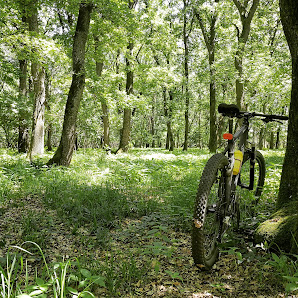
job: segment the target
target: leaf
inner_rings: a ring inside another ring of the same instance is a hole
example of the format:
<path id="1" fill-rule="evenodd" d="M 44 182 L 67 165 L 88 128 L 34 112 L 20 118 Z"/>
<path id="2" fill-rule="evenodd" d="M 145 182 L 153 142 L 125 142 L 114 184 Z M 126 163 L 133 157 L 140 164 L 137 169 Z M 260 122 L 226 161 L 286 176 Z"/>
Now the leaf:
<path id="1" fill-rule="evenodd" d="M 88 291 L 85 291 L 79 294 L 81 295 L 78 296 L 85 298 L 95 298 L 95 297 L 92 293 Z"/>
<path id="2" fill-rule="evenodd" d="M 44 280 L 42 280 L 42 279 L 37 277 L 36 280 L 37 285 L 40 286 L 44 286 L 45 284 Z"/>
<path id="3" fill-rule="evenodd" d="M 290 282 L 297 283 L 298 286 L 298 277 L 287 276 L 283 276 L 283 278 L 284 278 L 290 281 Z"/>
<path id="4" fill-rule="evenodd" d="M 83 276 L 89 279 L 91 279 L 92 276 L 89 270 L 85 269 L 81 269 L 80 271 Z"/>
<path id="5" fill-rule="evenodd" d="M 178 274 L 180 273 L 169 271 L 171 270 L 165 270 L 166 273 L 169 274 L 172 279 L 178 279 L 182 280 L 182 277 Z"/>
<path id="6" fill-rule="evenodd" d="M 92 276 L 92 278 L 91 278 L 94 283 L 100 286 L 105 287 L 106 287 L 105 282 L 104 283 L 105 278 L 101 276 Z"/>
<path id="7" fill-rule="evenodd" d="M 72 294 L 78 295 L 79 292 L 75 289 L 71 287 L 66 287 L 67 291 L 68 291 Z"/>
<path id="8" fill-rule="evenodd" d="M 292 292 L 298 290 L 298 285 L 296 282 L 295 284 L 289 283 L 291 284 L 287 284 L 286 287 L 286 291 L 288 292 Z"/>

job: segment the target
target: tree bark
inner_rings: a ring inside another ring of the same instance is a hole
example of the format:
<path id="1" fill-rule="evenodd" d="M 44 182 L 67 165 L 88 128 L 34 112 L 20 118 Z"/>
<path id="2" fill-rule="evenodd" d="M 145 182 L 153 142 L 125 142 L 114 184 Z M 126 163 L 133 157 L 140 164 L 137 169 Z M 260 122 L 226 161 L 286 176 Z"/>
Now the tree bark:
<path id="1" fill-rule="evenodd" d="M 110 131 L 109 116 L 109 112 L 107 104 L 105 99 L 101 97 L 100 99 L 102 111 L 103 129 L 103 147 L 106 148 L 110 146 Z M 96 59 L 96 73 L 98 77 L 101 77 L 104 63 L 103 62 Z M 97 51 L 99 44 L 99 38 L 98 36 L 94 36 L 96 51 Z"/>
<path id="2" fill-rule="evenodd" d="M 131 121 L 132 111 L 130 107 L 125 107 L 124 109 L 123 120 L 123 124 L 121 132 L 121 136 L 120 141 L 119 148 L 116 152 L 127 152 L 128 150 L 129 143 L 130 139 L 131 125 Z M 128 56 L 130 57 L 126 57 L 126 65 L 127 69 L 126 76 L 126 93 L 128 96 L 133 93 L 133 72 L 131 66 L 130 58 L 132 54 L 133 47 L 133 43 L 131 41 L 128 46 Z"/>
<path id="3" fill-rule="evenodd" d="M 31 72 L 33 84 L 33 99 L 34 103 L 32 123 L 32 129 L 30 145 L 28 155 L 31 160 L 34 155 L 40 155 L 44 154 L 44 122 L 45 100 L 45 71 L 42 65 L 38 62 L 33 61 L 31 64 Z M 38 23 L 38 13 L 37 9 L 34 4 L 30 2 L 31 9 L 28 17 L 27 18 L 29 26 L 29 31 L 37 33 L 39 32 Z"/>
<path id="4" fill-rule="evenodd" d="M 249 1 L 244 1 L 244 5 L 238 0 L 233 0 L 233 1 L 237 8 L 240 16 L 242 27 L 241 33 L 239 29 L 235 24 L 237 30 L 238 44 L 238 48 L 236 52 L 235 59 L 235 67 L 238 73 L 238 77 L 236 79 L 236 102 L 238 106 L 241 110 L 245 110 L 244 95 L 244 89 L 243 66 L 243 61 L 245 46 L 247 42 L 249 36 L 251 25 L 252 19 L 255 13 L 259 3 L 259 0 L 254 0 L 248 12 Z"/>
<path id="5" fill-rule="evenodd" d="M 185 0 L 183 1 L 184 5 L 184 14 L 183 18 L 184 18 L 183 27 L 183 31 L 184 53 L 184 77 L 185 81 L 184 85 L 185 89 L 185 124 L 184 139 L 183 150 L 187 152 L 188 146 L 189 124 L 189 106 L 190 102 L 189 91 L 189 48 L 188 44 L 189 40 L 189 36 L 190 32 L 187 33 L 187 25 L 188 21 L 187 16 L 187 1 Z"/>
<path id="6" fill-rule="evenodd" d="M 297 254 L 298 250 L 297 242 L 298 238 L 298 153 L 298 100 L 298 17 L 298 2 L 295 0 L 279 0 L 281 19 L 284 31 L 290 50 L 292 61 L 292 86 L 290 107 L 289 114 L 287 144 L 285 155 L 277 204 L 277 212 L 273 214 L 271 219 L 261 224 L 257 231 L 256 236 L 260 238 L 268 238 L 280 248 Z"/>
<path id="7" fill-rule="evenodd" d="M 29 140 L 29 136 L 28 129 L 24 113 L 22 107 L 19 112 L 19 126 L 18 147 L 18 152 L 21 153 L 26 153 L 28 148 Z M 27 97 L 27 61 L 25 60 L 19 60 L 20 69 L 19 84 L 19 97 L 21 102 L 25 102 Z"/>
<path id="8" fill-rule="evenodd" d="M 204 24 L 200 14 L 196 9 L 195 13 L 200 25 L 203 35 L 206 47 L 208 51 L 210 75 L 210 97 L 209 122 L 210 126 L 209 141 L 209 148 L 210 152 L 215 152 L 217 148 L 217 135 L 216 120 L 217 122 L 216 115 L 216 93 L 215 72 L 214 68 L 215 56 L 215 27 L 217 19 L 217 14 L 216 12 L 212 15 L 210 23 L 210 32 L 208 36 L 207 30 Z"/>
<path id="9" fill-rule="evenodd" d="M 54 164 L 68 166 L 71 161 L 75 144 L 76 132 L 76 124 L 80 103 L 82 97 L 85 84 L 85 48 L 89 31 L 90 20 L 92 9 L 92 4 L 81 2 L 79 12 L 74 38 L 72 58 L 73 62 L 73 73 L 71 86 L 69 92 L 65 110 L 63 128 L 61 138 L 59 145 L 52 159 L 49 160 L 48 165 Z"/>

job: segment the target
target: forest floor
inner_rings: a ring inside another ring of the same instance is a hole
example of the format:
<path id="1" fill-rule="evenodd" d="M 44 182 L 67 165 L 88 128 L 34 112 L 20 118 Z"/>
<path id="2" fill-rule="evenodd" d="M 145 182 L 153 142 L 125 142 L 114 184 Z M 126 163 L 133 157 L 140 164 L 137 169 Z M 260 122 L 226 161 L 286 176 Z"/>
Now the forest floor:
<path id="1" fill-rule="evenodd" d="M 137 210 L 132 210 L 132 205 L 128 206 L 131 213 L 135 212 L 135 217 L 121 214 L 114 214 L 113 220 L 101 218 L 105 224 L 95 226 L 91 219 L 85 222 L 77 218 L 71 219 L 71 206 L 76 213 L 76 206 L 65 205 L 63 216 L 58 206 L 49 201 L 49 197 L 53 198 L 53 193 L 49 196 L 49 189 L 36 187 L 32 192 L 32 183 L 30 183 L 30 191 L 25 191 L 22 197 L 18 196 L 19 192 L 9 198 L 6 192 L 1 193 L 5 200 L 0 201 L 0 264 L 4 269 L 8 250 L 17 251 L 12 246 L 20 246 L 35 254 L 27 255 L 29 283 L 35 284 L 35 275 L 44 276 L 44 261 L 36 246 L 27 241 L 37 243 L 41 248 L 48 264 L 69 263 L 68 275 L 76 275 L 80 281 L 85 278 L 83 267 L 93 274 L 101 275 L 104 283 L 91 287 L 94 297 L 297 297 L 285 295 L 284 282 L 277 272 L 270 255 L 263 246 L 257 246 L 253 244 L 251 233 L 252 220 L 243 225 L 241 231 L 233 233 L 228 240 L 228 245 L 222 248 L 220 259 L 209 273 L 202 271 L 194 265 L 191 255 L 190 232 L 185 223 L 192 215 L 164 212 L 159 209 L 159 205 L 140 205 Z M 36 175 L 36 170 L 28 169 L 28 164 L 22 169 L 18 160 L 18 166 L 14 163 L 10 173 L 14 173 L 14 179 L 19 181 L 26 168 L 27 174 Z M 126 156 L 126 162 L 135 169 L 138 163 L 132 164 L 133 159 Z M 12 176 L 7 175 L 9 166 L 2 165 L 2 170 L 6 169 L 6 178 L 12 179 Z M 59 187 L 56 194 L 61 197 L 60 205 L 63 200 L 63 193 Z M 153 194 L 149 192 L 141 195 L 149 200 Z M 82 215 L 92 217 L 91 211 L 88 210 Z M 55 176 L 44 175 L 48 182 Z M 69 285 L 75 288 L 75 281 L 71 282 L 69 277 Z M 160 194 L 162 204 L 167 199 Z M 115 208 L 125 209 L 127 206 L 119 206 Z M 58 186 L 54 184 L 50 184 L 52 189 Z M 113 211 L 112 205 L 106 207 Z M 88 204 L 79 207 L 88 208 Z M 54 297 L 50 294 L 42 297 Z M 121 166 L 126 167 L 121 159 Z M 79 196 L 86 191 L 85 187 Z M 10 188 L 14 185 L 5 184 Z M 39 177 L 43 182 L 44 187 L 46 182 Z M 71 201 L 75 200 L 74 193 Z"/>

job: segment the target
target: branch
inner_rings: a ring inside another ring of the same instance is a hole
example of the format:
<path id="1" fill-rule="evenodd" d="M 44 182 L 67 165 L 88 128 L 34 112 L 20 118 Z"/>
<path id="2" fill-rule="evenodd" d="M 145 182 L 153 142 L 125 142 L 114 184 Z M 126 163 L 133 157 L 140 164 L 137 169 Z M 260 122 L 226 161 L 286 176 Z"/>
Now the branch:
<path id="1" fill-rule="evenodd" d="M 207 35 L 206 29 L 204 25 L 203 21 L 199 13 L 196 9 L 195 7 L 194 9 L 194 13 L 198 20 L 200 25 L 200 27 L 202 31 L 206 46 L 207 46 L 208 52 L 210 52 L 210 47 L 209 43 L 210 43 L 209 39 Z"/>
<path id="2" fill-rule="evenodd" d="M 246 18 L 249 23 L 250 23 L 256 11 L 257 7 L 259 3 L 259 0 L 253 0 L 253 4 L 248 14 L 247 18 Z M 236 1 L 238 0 L 234 0 L 232 1 Z"/>
<path id="3" fill-rule="evenodd" d="M 233 23 L 233 25 L 235 26 L 237 33 L 237 37 L 239 41 L 240 35 L 240 31 L 237 25 Z"/>
<path id="4" fill-rule="evenodd" d="M 241 3 L 237 0 L 233 0 L 233 1 L 237 8 L 240 14 L 241 16 L 242 14 L 245 9 Z"/>

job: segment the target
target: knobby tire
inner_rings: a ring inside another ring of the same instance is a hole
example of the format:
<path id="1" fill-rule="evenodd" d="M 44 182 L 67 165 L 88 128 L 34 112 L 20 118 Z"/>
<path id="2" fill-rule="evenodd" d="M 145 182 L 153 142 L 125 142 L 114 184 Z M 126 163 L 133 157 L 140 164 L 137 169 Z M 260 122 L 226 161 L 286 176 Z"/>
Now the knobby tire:
<path id="1" fill-rule="evenodd" d="M 208 161 L 203 171 L 199 185 L 195 204 L 194 217 L 192 231 L 192 254 L 195 264 L 199 267 L 206 270 L 210 270 L 216 261 L 219 255 L 219 250 L 217 245 L 220 240 L 222 223 L 222 212 L 225 187 L 224 183 L 226 167 L 228 163 L 227 157 L 222 154 L 214 154 Z"/>

